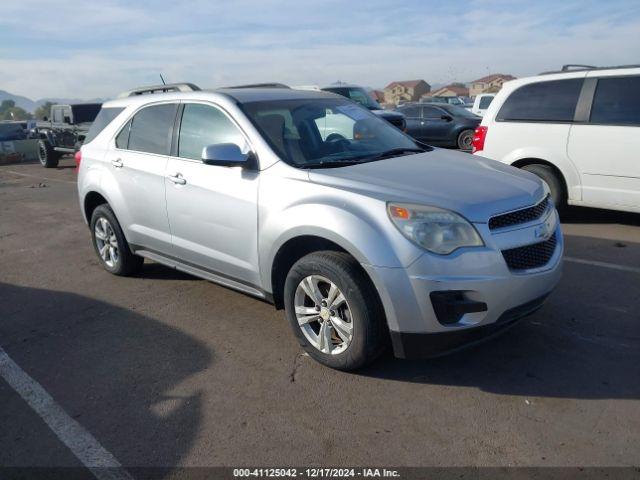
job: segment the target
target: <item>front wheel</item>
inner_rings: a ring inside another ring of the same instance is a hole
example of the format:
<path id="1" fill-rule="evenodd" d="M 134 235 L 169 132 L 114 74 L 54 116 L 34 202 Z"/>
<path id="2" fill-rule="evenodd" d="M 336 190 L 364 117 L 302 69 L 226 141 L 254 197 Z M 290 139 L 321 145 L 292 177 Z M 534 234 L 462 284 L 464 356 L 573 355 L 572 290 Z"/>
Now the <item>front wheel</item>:
<path id="1" fill-rule="evenodd" d="M 38 141 L 38 158 L 42 166 L 46 168 L 54 168 L 58 166 L 59 159 L 61 155 L 60 153 L 55 151 L 52 145 L 46 140 L 42 139 Z"/>
<path id="2" fill-rule="evenodd" d="M 332 368 L 343 370 L 354 370 L 369 364 L 385 349 L 385 327 L 384 314 L 377 293 L 357 262 L 346 253 L 329 251 L 312 253 L 299 260 L 291 269 L 285 281 L 284 295 L 286 314 L 294 333 L 303 349 L 315 360 Z"/>
<path id="3" fill-rule="evenodd" d="M 467 151 L 471 151 L 474 134 L 474 130 L 463 130 L 459 135 L 457 141 L 457 145 L 460 150 Z"/>

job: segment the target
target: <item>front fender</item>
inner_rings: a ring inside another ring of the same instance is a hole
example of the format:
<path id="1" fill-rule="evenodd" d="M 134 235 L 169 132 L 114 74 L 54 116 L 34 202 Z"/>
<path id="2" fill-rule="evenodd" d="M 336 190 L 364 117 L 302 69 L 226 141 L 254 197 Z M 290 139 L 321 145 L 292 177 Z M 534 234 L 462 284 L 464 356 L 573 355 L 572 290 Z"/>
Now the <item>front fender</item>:
<path id="1" fill-rule="evenodd" d="M 260 268 L 262 284 L 272 291 L 271 276 L 272 267 L 277 253 L 286 242 L 294 238 L 304 236 L 316 236 L 330 241 L 338 245 L 350 254 L 362 265 L 368 265 L 393 268 L 401 268 L 410 264 L 423 253 L 400 234 L 387 217 L 385 203 L 377 200 L 363 198 L 356 204 L 341 202 L 332 203 L 325 197 L 322 202 L 311 202 L 293 205 L 279 214 L 268 215 L 260 231 Z"/>

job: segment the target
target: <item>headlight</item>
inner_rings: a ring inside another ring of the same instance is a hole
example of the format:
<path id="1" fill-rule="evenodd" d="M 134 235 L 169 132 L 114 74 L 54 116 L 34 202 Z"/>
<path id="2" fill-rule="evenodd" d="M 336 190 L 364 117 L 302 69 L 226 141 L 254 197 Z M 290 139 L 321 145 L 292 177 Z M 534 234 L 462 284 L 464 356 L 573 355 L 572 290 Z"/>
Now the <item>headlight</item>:
<path id="1" fill-rule="evenodd" d="M 456 213 L 435 207 L 414 205 L 389 203 L 387 209 L 390 219 L 403 235 L 413 242 L 433 253 L 446 255 L 462 247 L 469 247 L 484 246 L 483 241 L 473 225 Z"/>

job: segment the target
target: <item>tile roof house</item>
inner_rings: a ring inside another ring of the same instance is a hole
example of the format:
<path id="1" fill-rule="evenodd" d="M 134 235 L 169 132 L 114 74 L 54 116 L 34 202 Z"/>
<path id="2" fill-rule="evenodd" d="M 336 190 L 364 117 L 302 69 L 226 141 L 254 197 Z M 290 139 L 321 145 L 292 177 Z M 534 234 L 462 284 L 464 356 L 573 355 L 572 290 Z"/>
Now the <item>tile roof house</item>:
<path id="1" fill-rule="evenodd" d="M 413 80 L 409 81 L 394 81 L 392 82 L 384 88 L 385 103 L 396 104 L 406 102 L 411 102 L 418 101 L 420 97 L 429 92 L 431 88 L 429 84 L 423 80 Z"/>
<path id="2" fill-rule="evenodd" d="M 468 95 L 474 97 L 482 93 L 495 93 L 500 90 L 505 82 L 516 79 L 514 76 L 507 74 L 492 74 L 473 81 L 472 80 Z"/>
<path id="3" fill-rule="evenodd" d="M 465 96 L 469 96 L 469 89 L 460 85 L 450 84 L 433 91 L 426 95 L 423 95 L 423 98 L 428 97 L 446 97 Z"/>

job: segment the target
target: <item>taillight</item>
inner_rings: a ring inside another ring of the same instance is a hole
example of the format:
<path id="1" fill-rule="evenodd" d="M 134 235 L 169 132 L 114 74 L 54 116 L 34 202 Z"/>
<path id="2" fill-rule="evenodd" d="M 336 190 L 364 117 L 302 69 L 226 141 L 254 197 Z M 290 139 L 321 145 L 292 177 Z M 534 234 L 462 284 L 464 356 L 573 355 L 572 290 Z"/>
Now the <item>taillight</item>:
<path id="1" fill-rule="evenodd" d="M 79 149 L 74 155 L 74 157 L 76 165 L 76 171 L 80 170 L 79 169 L 82 157 L 81 151 Z"/>
<path id="2" fill-rule="evenodd" d="M 478 126 L 475 130 L 473 139 L 472 144 L 472 153 L 480 152 L 484 149 L 484 145 L 486 137 L 488 131 L 488 127 L 484 126 Z"/>

